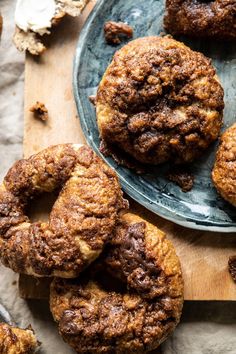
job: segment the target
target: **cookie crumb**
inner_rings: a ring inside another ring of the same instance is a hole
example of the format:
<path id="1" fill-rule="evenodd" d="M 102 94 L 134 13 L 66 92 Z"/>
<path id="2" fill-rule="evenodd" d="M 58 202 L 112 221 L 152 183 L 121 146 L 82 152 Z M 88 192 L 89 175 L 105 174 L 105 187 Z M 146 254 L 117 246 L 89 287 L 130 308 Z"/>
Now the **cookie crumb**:
<path id="1" fill-rule="evenodd" d="M 38 118 L 43 121 L 47 121 L 48 119 L 48 111 L 46 107 L 43 103 L 37 101 L 35 105 L 34 105 L 30 108 L 30 112 L 34 113 L 34 115 L 37 119 Z"/>
<path id="2" fill-rule="evenodd" d="M 97 96 L 96 95 L 93 95 L 89 96 L 89 101 L 95 106 L 96 106 L 96 102 Z"/>
<path id="3" fill-rule="evenodd" d="M 148 169 L 146 165 L 145 167 L 141 162 L 137 161 L 130 156 L 124 153 L 122 150 L 115 146 L 112 146 L 103 140 L 101 140 L 100 147 L 99 149 L 102 154 L 107 157 L 112 157 L 115 162 L 119 165 L 127 168 L 134 171 L 135 173 L 140 174 L 148 173 Z"/>
<path id="4" fill-rule="evenodd" d="M 194 176 L 190 173 L 187 171 L 185 166 L 177 166 L 179 167 L 175 167 L 171 172 L 168 172 L 167 177 L 169 180 L 169 181 L 173 182 L 180 187 L 183 192 L 187 192 L 191 190 L 193 188 L 194 182 Z"/>
<path id="5" fill-rule="evenodd" d="M 120 44 L 122 40 L 123 37 L 132 38 L 133 36 L 133 31 L 132 27 L 127 24 L 120 22 L 109 21 L 105 23 L 104 27 L 104 31 L 106 42 L 109 44 Z"/>
<path id="6" fill-rule="evenodd" d="M 236 283 L 236 254 L 235 256 L 231 256 L 229 259 L 228 264 L 228 268 L 231 276 L 235 283 Z"/>
<path id="7" fill-rule="evenodd" d="M 12 284 L 13 286 L 17 284 L 17 281 L 13 281 Z"/>
<path id="8" fill-rule="evenodd" d="M 168 34 L 165 34 L 167 33 L 163 31 L 159 33 L 159 36 L 162 37 L 166 36 L 167 37 L 172 38 L 172 36 Z"/>

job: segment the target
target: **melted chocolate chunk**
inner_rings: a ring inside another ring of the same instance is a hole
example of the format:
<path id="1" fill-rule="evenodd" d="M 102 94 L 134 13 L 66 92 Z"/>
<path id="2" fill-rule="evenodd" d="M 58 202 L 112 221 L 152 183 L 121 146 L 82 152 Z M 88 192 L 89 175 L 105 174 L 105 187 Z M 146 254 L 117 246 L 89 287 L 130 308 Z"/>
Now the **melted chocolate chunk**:
<path id="1" fill-rule="evenodd" d="M 73 311 L 67 310 L 63 315 L 63 316 L 60 323 L 60 328 L 66 336 L 67 335 L 75 335 L 79 333 L 79 329 L 77 325 L 74 322 L 75 315 Z"/>

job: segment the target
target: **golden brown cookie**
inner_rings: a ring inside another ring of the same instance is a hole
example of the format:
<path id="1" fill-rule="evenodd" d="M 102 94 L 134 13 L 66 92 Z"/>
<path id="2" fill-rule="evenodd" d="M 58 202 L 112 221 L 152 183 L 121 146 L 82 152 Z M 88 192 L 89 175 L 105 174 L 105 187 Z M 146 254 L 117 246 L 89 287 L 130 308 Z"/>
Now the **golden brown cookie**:
<path id="1" fill-rule="evenodd" d="M 116 174 L 88 147 L 72 144 L 63 144 L 50 147 L 27 159 L 21 160 L 15 163 L 6 176 L 0 188 L 0 257 L 3 264 L 17 272 L 37 276 L 47 276 L 76 277 L 80 271 L 95 259 L 100 254 L 114 227 L 120 210 L 126 206 Z M 51 192 L 57 189 L 61 190 L 51 212 L 47 223 L 38 221 L 32 224 L 26 214 L 26 207 L 32 199 L 44 192 Z"/>
<path id="2" fill-rule="evenodd" d="M 236 123 L 229 128 L 228 128 L 222 136 L 219 148 L 216 155 L 216 159 L 212 173 L 212 178 L 215 186 L 217 190 L 223 198 L 236 207 Z"/>
<path id="3" fill-rule="evenodd" d="M 65 341 L 79 353 L 143 353 L 157 348 L 174 330 L 180 319 L 183 302 L 183 282 L 180 264 L 173 246 L 166 238 L 165 234 L 153 225 L 133 214 L 127 213 L 121 217 L 111 242 L 99 260 L 93 264 L 80 278 L 72 280 L 58 279 L 54 280 L 51 287 L 50 305 L 53 316 L 59 327 L 59 331 Z"/>
<path id="4" fill-rule="evenodd" d="M 129 156 L 144 164 L 158 164 L 169 161 L 177 163 L 186 163 L 195 159 L 218 137 L 222 123 L 222 117 L 224 105 L 223 98 L 223 91 L 210 60 L 200 53 L 193 51 L 182 43 L 176 41 L 169 37 L 150 37 L 140 38 L 130 42 L 117 52 L 103 77 L 98 89 L 96 105 L 97 120 L 101 138 L 111 150 L 118 149 L 122 152 L 126 152 Z"/>
<path id="5" fill-rule="evenodd" d="M 164 20 L 164 24 L 167 31 L 174 35 L 184 34 L 193 37 L 213 37 L 219 39 L 236 39 L 236 0 L 215 0 L 211 1 L 203 0 L 166 0 L 166 15 Z"/>
<path id="6" fill-rule="evenodd" d="M 16 328 L 12 327 L 5 323 L 0 323 L 0 354 L 29 354 L 34 353 L 37 347 L 38 347 L 38 343 L 36 338 L 34 332 L 31 327 L 24 329 Z"/>

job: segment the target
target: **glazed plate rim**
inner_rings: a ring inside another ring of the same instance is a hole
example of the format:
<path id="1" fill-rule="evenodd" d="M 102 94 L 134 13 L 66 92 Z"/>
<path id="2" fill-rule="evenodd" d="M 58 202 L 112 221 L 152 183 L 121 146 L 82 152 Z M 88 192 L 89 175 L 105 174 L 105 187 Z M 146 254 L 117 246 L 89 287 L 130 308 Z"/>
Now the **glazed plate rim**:
<path id="1" fill-rule="evenodd" d="M 212 221 L 206 221 L 190 218 L 185 218 L 166 207 L 160 204 L 151 203 L 145 195 L 128 184 L 123 176 L 117 173 L 123 189 L 125 193 L 137 202 L 146 208 L 159 216 L 176 224 L 187 228 L 192 229 L 213 232 L 231 233 L 236 232 L 236 226 L 231 226 L 228 222 L 219 224 Z M 84 116 L 83 108 L 78 88 L 78 81 L 77 77 L 82 59 L 83 61 L 82 54 L 86 43 L 85 39 L 93 22 L 105 0 L 98 0 L 88 17 L 80 33 L 75 53 L 73 65 L 73 91 L 76 105 L 82 130 L 86 141 L 99 156 L 114 170 L 109 158 L 105 158 L 101 153 L 93 140 L 88 133 L 88 130 L 84 119 L 80 118 Z"/>
<path id="2" fill-rule="evenodd" d="M 5 323 L 9 325 L 14 326 L 15 324 L 11 316 L 6 308 L 0 303 L 0 317 L 4 322 Z"/>

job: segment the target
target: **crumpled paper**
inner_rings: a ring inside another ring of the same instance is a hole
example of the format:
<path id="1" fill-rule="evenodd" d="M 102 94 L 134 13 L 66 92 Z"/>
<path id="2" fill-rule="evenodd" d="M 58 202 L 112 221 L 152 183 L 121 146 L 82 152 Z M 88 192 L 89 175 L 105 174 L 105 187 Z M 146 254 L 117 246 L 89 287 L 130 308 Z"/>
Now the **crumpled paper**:
<path id="1" fill-rule="evenodd" d="M 14 30 L 14 10 L 15 2 L 11 0 L 0 0 L 0 10 L 4 19 L 4 24 L 0 49 L 0 167 L 0 174 L 1 180 L 14 161 L 22 157 L 23 115 L 24 71 L 24 55 L 16 51 L 11 40 Z M 181 323 L 173 334 L 162 346 L 162 353 L 167 354 L 236 354 L 236 302 L 187 302 L 185 304 Z M 19 326 L 24 327 L 31 323 L 39 340 L 42 344 L 39 352 L 43 354 L 64 354 L 75 353 L 62 341 L 57 332 L 57 327 L 53 321 L 47 301 L 25 301 L 19 298 L 17 283 L 18 275 L 0 265 L 0 301 L 9 311 Z M 235 299 L 236 297 L 236 284 L 235 286 Z"/>

